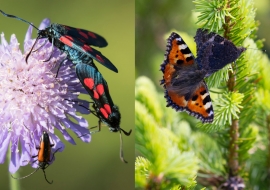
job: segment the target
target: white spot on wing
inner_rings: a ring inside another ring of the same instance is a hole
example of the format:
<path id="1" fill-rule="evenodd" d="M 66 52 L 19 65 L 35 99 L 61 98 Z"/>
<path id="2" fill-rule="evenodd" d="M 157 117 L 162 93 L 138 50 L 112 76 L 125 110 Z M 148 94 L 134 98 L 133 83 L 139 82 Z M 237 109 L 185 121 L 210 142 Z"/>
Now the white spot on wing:
<path id="1" fill-rule="evenodd" d="M 208 97 L 209 93 L 207 92 L 203 95 L 202 96 L 202 100 L 204 100 L 207 95 Z"/>
<path id="2" fill-rule="evenodd" d="M 187 45 L 186 44 L 182 44 L 178 46 L 180 47 L 179 48 L 182 50 L 187 48 Z"/>
<path id="3" fill-rule="evenodd" d="M 190 53 L 188 54 L 184 54 L 184 56 L 185 58 L 190 57 L 192 57 L 192 54 Z"/>
<path id="4" fill-rule="evenodd" d="M 210 108 L 212 104 L 211 102 L 207 102 L 204 106 L 206 110 L 207 109 Z"/>

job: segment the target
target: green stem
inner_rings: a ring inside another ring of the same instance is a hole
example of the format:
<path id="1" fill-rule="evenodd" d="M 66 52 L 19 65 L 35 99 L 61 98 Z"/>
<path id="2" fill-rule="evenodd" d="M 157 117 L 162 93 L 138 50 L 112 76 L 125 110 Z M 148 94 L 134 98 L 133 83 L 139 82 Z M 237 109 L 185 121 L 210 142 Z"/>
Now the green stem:
<path id="1" fill-rule="evenodd" d="M 12 178 L 10 173 L 8 173 L 9 176 L 10 190 L 20 190 L 20 181 Z M 8 160 L 11 160 L 11 147 L 9 147 L 8 152 Z M 17 172 L 14 174 L 12 175 L 16 178 L 19 178 L 20 177 L 19 172 Z"/>

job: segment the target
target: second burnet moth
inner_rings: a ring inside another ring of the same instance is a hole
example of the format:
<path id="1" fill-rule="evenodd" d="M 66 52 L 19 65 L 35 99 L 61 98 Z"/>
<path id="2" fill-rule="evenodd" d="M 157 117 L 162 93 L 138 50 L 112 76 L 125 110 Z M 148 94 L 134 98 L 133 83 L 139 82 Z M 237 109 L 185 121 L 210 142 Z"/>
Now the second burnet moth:
<path id="1" fill-rule="evenodd" d="M 123 162 L 128 163 L 124 159 L 122 145 L 122 139 L 121 132 L 128 136 L 131 134 L 132 130 L 127 132 L 120 127 L 121 114 L 120 113 L 118 107 L 114 104 L 109 92 L 108 85 L 106 81 L 98 70 L 90 65 L 86 64 L 77 64 L 76 67 L 76 72 L 80 81 L 91 97 L 94 103 L 93 104 L 94 111 L 91 112 L 99 118 L 99 123 L 98 127 L 100 131 L 101 123 L 106 124 L 109 128 L 110 131 L 115 132 L 120 132 L 120 157 Z"/>
<path id="2" fill-rule="evenodd" d="M 50 163 L 54 158 L 54 154 L 61 149 L 61 147 L 54 151 L 56 152 L 53 153 L 51 152 L 54 145 L 55 144 L 51 144 L 49 134 L 45 131 L 43 131 L 43 132 L 40 139 L 40 144 L 38 148 L 37 146 L 38 152 L 38 154 L 34 156 L 31 157 L 34 158 L 38 158 L 32 162 L 34 163 L 38 161 L 38 168 L 31 173 L 23 177 L 17 178 L 16 178 L 11 175 L 14 179 L 22 179 L 26 178 L 30 176 L 36 172 L 40 169 L 42 169 L 44 174 L 45 180 L 50 184 L 54 183 L 53 182 L 53 181 L 49 182 L 46 176 L 45 170 L 50 164 Z"/>
<path id="3" fill-rule="evenodd" d="M 38 30 L 38 35 L 36 41 L 33 46 L 26 58 L 26 62 L 36 43 L 39 39 L 46 38 L 52 43 L 52 49 L 54 46 L 67 54 L 67 58 L 71 60 L 74 64 L 78 64 L 82 62 L 89 64 L 91 64 L 94 68 L 95 66 L 92 60 L 93 59 L 97 61 L 114 72 L 118 72 L 117 68 L 113 64 L 113 63 L 98 51 L 91 47 L 90 45 L 99 47 L 103 47 L 107 46 L 107 41 L 101 36 L 93 32 L 60 24 L 54 23 L 49 26 L 43 30 L 40 30 L 35 26 L 29 22 L 23 19 L 13 15 L 7 14 L 1 10 L 0 11 L 3 15 L 20 20 L 29 24 Z"/>

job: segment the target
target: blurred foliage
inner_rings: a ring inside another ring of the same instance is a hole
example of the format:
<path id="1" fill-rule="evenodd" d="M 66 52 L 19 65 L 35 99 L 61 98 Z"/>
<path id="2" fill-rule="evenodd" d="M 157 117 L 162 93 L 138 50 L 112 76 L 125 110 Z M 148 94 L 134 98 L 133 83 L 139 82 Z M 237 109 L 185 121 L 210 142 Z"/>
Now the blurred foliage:
<path id="1" fill-rule="evenodd" d="M 145 75 L 149 77 L 138 77 L 135 84 L 135 103 L 136 145 L 137 155 L 135 173 L 135 180 L 137 189 L 154 187 L 162 189 L 174 189 L 178 184 L 180 188 L 191 189 L 199 189 L 204 187 L 215 189 L 230 182 L 232 175 L 229 160 L 232 153 L 231 147 L 236 147 L 238 167 L 237 174 L 244 182 L 246 189 L 265 189 L 269 187 L 270 150 L 269 146 L 270 116 L 270 84 L 267 76 L 270 72 L 270 62 L 266 55 L 259 50 L 263 47 L 263 40 L 257 40 L 258 23 L 255 19 L 255 9 L 253 0 L 234 0 L 228 1 L 212 0 L 202 0 L 188 1 L 146 1 L 136 0 L 136 76 Z M 215 113 L 215 118 L 213 124 L 202 124 L 192 117 L 184 113 L 178 113 L 170 108 L 166 108 L 166 102 L 164 98 L 164 92 L 159 92 L 154 87 L 162 77 L 158 69 L 164 58 L 166 39 L 172 31 L 177 31 L 189 46 L 192 52 L 195 52 L 195 44 L 190 36 L 182 31 L 195 35 L 195 29 L 203 27 L 219 33 L 227 38 L 237 45 L 248 48 L 235 63 L 227 66 L 206 79 L 210 91 Z M 189 160 L 189 164 L 182 160 L 186 167 L 181 167 L 174 155 Z M 180 178 L 176 177 L 165 168 L 172 168 L 172 164 L 175 164 L 175 171 Z M 232 88 L 228 82 L 229 78 L 235 78 Z M 235 120 L 239 128 L 234 132 Z M 235 139 L 231 139 L 233 132 L 237 134 Z M 169 157 L 168 150 L 174 151 Z M 267 3 L 262 1 L 255 4 Z M 172 163 L 168 160 L 176 160 Z M 195 11 L 191 11 L 195 6 Z M 194 27 L 196 22 L 198 26 Z"/>

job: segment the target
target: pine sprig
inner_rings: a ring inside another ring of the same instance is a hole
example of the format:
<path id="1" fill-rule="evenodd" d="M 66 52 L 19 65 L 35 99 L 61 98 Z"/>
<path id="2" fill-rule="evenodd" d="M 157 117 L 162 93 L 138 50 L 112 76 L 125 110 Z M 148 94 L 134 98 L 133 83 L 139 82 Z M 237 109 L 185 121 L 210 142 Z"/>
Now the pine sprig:
<path id="1" fill-rule="evenodd" d="M 141 185 L 146 182 L 143 186 L 147 186 L 155 187 L 159 184 L 153 184 L 158 179 L 160 179 L 159 187 L 163 187 L 165 183 L 167 188 L 171 187 L 172 188 L 178 185 L 185 187 L 194 187 L 196 174 L 198 169 L 198 160 L 193 151 L 187 150 L 185 146 L 179 144 L 179 138 L 169 130 L 166 128 L 161 128 L 148 108 L 153 106 L 147 102 L 145 104 L 136 100 L 135 103 L 135 108 L 136 142 L 136 150 L 151 164 L 146 164 L 145 159 L 144 161 L 136 160 L 136 165 L 147 169 L 147 174 L 143 173 L 143 176 L 148 176 L 145 182 L 142 178 L 141 180 L 142 172 L 137 173 L 139 176 L 137 185 Z M 155 89 L 147 88 L 158 97 L 157 93 Z M 149 79 L 144 79 L 146 87 L 149 85 Z M 145 84 L 140 82 L 140 88 Z M 146 91 L 142 96 L 148 96 Z M 154 103 L 159 104 L 160 100 Z M 138 81 L 143 81 L 139 77 Z M 146 100 L 146 97 L 141 99 Z"/>
<path id="2" fill-rule="evenodd" d="M 200 0 L 196 0 L 194 1 L 193 1 L 195 5 L 195 12 L 199 12 L 198 21 L 195 23 L 201 28 L 208 28 L 212 31 L 218 33 L 222 27 L 225 23 L 225 16 L 229 16 L 233 18 L 233 16 L 229 12 L 233 9 L 231 8 L 226 6 L 227 4 L 227 0 L 223 1 L 215 0 L 217 1 Z"/>
<path id="3" fill-rule="evenodd" d="M 146 107 L 151 114 L 153 115 L 154 119 L 160 123 L 162 118 L 163 113 L 160 106 L 157 102 L 159 101 L 159 97 L 158 96 L 155 92 L 155 88 L 154 84 L 147 78 L 145 77 L 141 77 L 137 79 L 135 85 L 135 99 L 141 102 L 146 105 Z"/>

